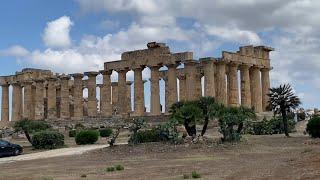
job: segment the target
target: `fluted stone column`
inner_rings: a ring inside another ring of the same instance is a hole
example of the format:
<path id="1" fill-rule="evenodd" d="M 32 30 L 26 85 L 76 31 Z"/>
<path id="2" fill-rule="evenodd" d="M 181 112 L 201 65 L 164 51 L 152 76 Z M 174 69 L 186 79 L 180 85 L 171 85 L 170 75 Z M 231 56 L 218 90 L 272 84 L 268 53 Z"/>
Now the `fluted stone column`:
<path id="1" fill-rule="evenodd" d="M 215 81 L 214 77 L 215 71 L 215 65 L 213 60 L 205 60 L 207 61 L 203 61 L 204 80 L 204 96 L 208 96 L 215 97 Z"/>
<path id="2" fill-rule="evenodd" d="M 241 105 L 245 107 L 250 108 L 251 106 L 251 96 L 250 83 L 249 68 L 251 68 L 247 65 L 241 65 L 240 68 L 241 90 Z"/>
<path id="3" fill-rule="evenodd" d="M 250 74 L 250 78 L 251 84 L 250 82 L 251 97 L 251 101 L 252 105 L 254 108 L 256 112 L 262 112 L 262 91 L 260 77 L 260 68 L 256 66 L 252 66 L 254 67 L 251 67 L 249 72 Z"/>
<path id="4" fill-rule="evenodd" d="M 192 101 L 190 100 L 196 100 L 200 98 L 201 94 L 201 79 L 200 79 L 198 74 L 196 64 L 197 66 L 197 62 L 192 60 L 193 61 L 189 60 L 191 61 L 184 62 L 184 66 L 186 79 L 186 100 Z"/>
<path id="5" fill-rule="evenodd" d="M 131 85 L 134 83 L 130 81 L 127 81 L 126 83 L 127 91 L 126 89 L 127 96 L 126 96 L 128 104 L 127 102 L 127 109 L 128 113 L 131 113 L 132 109 L 131 96 Z"/>
<path id="6" fill-rule="evenodd" d="M 154 115 L 159 115 L 161 114 L 160 97 L 159 80 L 159 67 L 157 66 L 153 66 L 155 67 L 150 67 L 151 71 L 151 81 L 150 79 L 151 87 L 151 114 Z"/>
<path id="7" fill-rule="evenodd" d="M 96 72 L 86 72 L 85 75 L 88 76 L 87 86 L 88 90 L 88 116 L 96 116 L 97 114 L 97 107 L 96 90 L 96 76 L 100 73 Z"/>
<path id="8" fill-rule="evenodd" d="M 127 93 L 126 80 L 126 76 L 127 70 L 119 70 L 118 73 L 118 106 L 118 110 L 120 115 L 124 116 L 128 115 L 128 111 L 127 106 L 128 102 L 127 101 Z"/>
<path id="9" fill-rule="evenodd" d="M 267 111 L 267 107 L 269 102 L 269 97 L 268 95 L 270 87 L 270 79 L 269 74 L 270 68 L 262 68 L 261 71 L 261 79 L 262 83 L 261 81 L 262 87 L 262 109 L 263 111 Z"/>
<path id="10" fill-rule="evenodd" d="M 167 65 L 168 69 L 167 73 L 168 73 L 168 104 L 166 105 L 169 109 L 172 105 L 172 104 L 176 103 L 178 99 L 177 92 L 177 85 L 176 68 L 177 64 L 171 64 Z"/>
<path id="11" fill-rule="evenodd" d="M 35 119 L 38 120 L 43 120 L 44 118 L 44 81 L 43 79 L 39 79 L 35 81 L 36 83 L 35 101 Z"/>
<path id="12" fill-rule="evenodd" d="M 237 76 L 238 66 L 237 64 L 229 64 L 228 79 L 228 101 L 230 106 L 239 106 L 239 99 L 238 84 L 238 80 Z"/>
<path id="13" fill-rule="evenodd" d="M 186 76 L 180 76 L 179 79 L 179 101 L 185 101 L 187 100 L 186 87 Z"/>
<path id="14" fill-rule="evenodd" d="M 60 111 L 60 118 L 65 119 L 71 118 L 70 117 L 70 111 L 69 94 L 69 84 L 70 76 L 60 76 L 61 84 L 61 94 Z"/>
<path id="15" fill-rule="evenodd" d="M 11 84 L 12 86 L 12 117 L 11 121 L 18 121 L 22 119 L 21 112 L 22 114 L 22 105 L 21 107 L 22 101 L 22 88 L 19 82 L 15 82 Z"/>
<path id="16" fill-rule="evenodd" d="M 23 113 L 23 117 L 27 119 L 31 119 L 32 113 L 31 114 L 32 108 L 32 83 L 31 81 L 28 81 L 24 82 L 24 98 Z"/>
<path id="17" fill-rule="evenodd" d="M 119 95 L 118 90 L 118 82 L 113 82 L 111 83 L 112 91 L 112 96 L 111 94 L 112 98 L 112 106 L 113 110 L 112 108 L 113 112 L 114 112 L 118 114 L 119 113 L 118 110 L 118 93 Z"/>
<path id="18" fill-rule="evenodd" d="M 2 96 L 1 113 L 1 124 L 3 124 L 4 125 L 9 123 L 9 85 L 7 84 L 1 84 L 2 88 Z"/>
<path id="19" fill-rule="evenodd" d="M 48 98 L 47 102 L 48 106 L 48 117 L 49 119 L 53 119 L 57 118 L 57 104 L 56 97 L 57 99 L 56 84 L 57 78 L 49 78 L 47 79 L 48 83 Z"/>
<path id="20" fill-rule="evenodd" d="M 74 113 L 74 118 L 77 119 L 82 119 L 83 117 L 83 81 L 82 83 L 83 74 L 77 73 L 75 74 L 71 74 L 71 75 L 74 79 Z"/>
<path id="21" fill-rule="evenodd" d="M 221 61 L 216 64 L 217 77 L 216 84 L 216 100 L 220 103 L 227 105 L 226 84 L 226 66 L 225 62 L 221 62 Z"/>
<path id="22" fill-rule="evenodd" d="M 100 90 L 100 100 L 101 112 L 102 116 L 107 117 L 108 117 L 112 116 L 112 112 L 111 95 L 111 81 L 110 77 L 112 73 L 112 71 L 101 71 L 101 72 L 103 76 L 103 85 L 101 89 Z"/>
<path id="23" fill-rule="evenodd" d="M 134 113 L 136 116 L 140 116 L 144 115 L 144 111 L 145 107 L 144 102 L 144 86 L 142 78 L 142 68 L 138 68 L 134 69 Z"/>

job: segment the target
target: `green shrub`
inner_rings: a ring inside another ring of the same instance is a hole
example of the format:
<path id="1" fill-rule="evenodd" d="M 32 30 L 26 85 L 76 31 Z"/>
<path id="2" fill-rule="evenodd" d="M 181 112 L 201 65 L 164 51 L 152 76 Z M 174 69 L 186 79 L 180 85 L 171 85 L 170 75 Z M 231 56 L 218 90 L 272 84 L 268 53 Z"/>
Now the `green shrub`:
<path id="1" fill-rule="evenodd" d="M 77 133 L 75 138 L 76 144 L 80 145 L 89 144 L 93 144 L 97 141 L 99 137 L 99 133 L 98 131 L 90 130 L 84 130 L 82 131 L 81 131 Z"/>
<path id="2" fill-rule="evenodd" d="M 104 128 L 106 129 L 101 129 L 99 130 L 101 138 L 102 137 L 110 137 L 112 135 L 113 131 L 113 130 L 109 128 Z"/>
<path id="3" fill-rule="evenodd" d="M 307 125 L 306 130 L 309 135 L 314 138 L 320 138 L 320 116 L 315 116 L 313 117 L 309 120 L 309 121 Z"/>
<path id="4" fill-rule="evenodd" d="M 35 149 L 53 149 L 61 147 L 64 145 L 64 135 L 56 131 L 55 131 L 45 130 L 47 131 L 43 131 L 35 133 L 32 138 L 32 144 Z"/>
<path id="5" fill-rule="evenodd" d="M 157 142 L 161 141 L 160 135 L 158 130 L 154 129 L 150 129 L 152 130 L 141 130 L 136 132 L 131 135 L 129 140 L 129 144 L 136 144 L 152 142 Z"/>
<path id="6" fill-rule="evenodd" d="M 252 134 L 255 135 L 263 135 L 280 134 L 284 133 L 283 122 L 281 117 L 275 117 L 270 120 L 266 120 L 265 117 L 262 121 L 258 122 L 248 122 L 246 126 L 246 133 Z M 293 132 L 295 127 L 295 121 L 294 123 L 293 119 L 288 119 L 288 127 L 289 133 Z"/>
<path id="7" fill-rule="evenodd" d="M 201 175 L 195 171 L 193 171 L 192 174 L 192 178 L 197 179 L 197 178 L 201 178 Z"/>
<path id="8" fill-rule="evenodd" d="M 115 168 L 117 171 L 121 171 L 125 169 L 124 168 L 122 165 L 116 165 Z"/>
<path id="9" fill-rule="evenodd" d="M 53 180 L 53 177 L 47 176 L 48 177 L 44 177 L 43 180 Z"/>
<path id="10" fill-rule="evenodd" d="M 70 130 L 69 133 L 69 137 L 75 137 L 77 133 L 77 130 L 73 129 L 74 130 Z"/>
<path id="11" fill-rule="evenodd" d="M 115 169 L 114 167 L 107 167 L 106 171 L 108 172 L 112 172 L 116 170 Z"/>
<path id="12" fill-rule="evenodd" d="M 86 174 L 83 174 L 79 177 L 84 178 L 88 177 L 87 176 Z"/>

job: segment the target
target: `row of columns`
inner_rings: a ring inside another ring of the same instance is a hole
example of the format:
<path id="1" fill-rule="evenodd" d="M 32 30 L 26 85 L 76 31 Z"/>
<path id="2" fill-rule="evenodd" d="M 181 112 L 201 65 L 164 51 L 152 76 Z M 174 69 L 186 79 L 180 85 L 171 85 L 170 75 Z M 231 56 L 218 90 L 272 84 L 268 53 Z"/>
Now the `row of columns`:
<path id="1" fill-rule="evenodd" d="M 211 62 L 203 62 L 204 88 L 204 95 L 215 97 L 217 101 L 226 105 L 235 106 L 242 105 L 248 107 L 254 107 L 257 112 L 266 111 L 268 100 L 267 94 L 270 88 L 269 69 L 256 66 L 219 61 L 215 63 Z M 87 72 L 83 74 L 72 74 L 69 76 L 60 76 L 60 118 L 65 119 L 70 118 L 69 85 L 70 76 L 74 77 L 74 90 L 73 94 L 74 108 L 73 117 L 80 120 L 83 116 L 83 78 L 85 74 L 88 78 L 87 82 L 88 94 L 88 116 L 97 116 L 96 86 L 96 76 L 101 73 L 103 76 L 103 83 L 100 90 L 100 112 L 103 117 L 112 116 L 113 112 L 111 97 L 112 86 L 111 83 L 111 75 L 112 71 L 102 71 L 98 72 Z M 56 84 L 57 78 L 47 78 L 48 85 L 47 94 L 45 95 L 44 79 L 39 79 L 34 81 L 35 87 L 32 81 L 26 81 L 21 84 L 17 82 L 11 83 L 13 89 L 12 118 L 13 121 L 23 118 L 45 119 L 45 111 L 44 98 L 47 97 L 47 118 L 52 119 L 57 118 L 57 98 Z M 194 100 L 201 97 L 201 74 L 196 61 L 187 61 L 184 64 L 185 77 L 179 77 L 179 87 L 180 100 Z M 126 95 L 131 92 L 127 85 L 126 76 L 128 69 L 118 70 L 117 102 L 118 112 L 121 115 L 127 115 L 130 111 L 130 100 Z M 144 67 L 138 67 L 134 69 L 134 116 L 143 116 L 145 111 L 144 98 L 144 82 L 142 78 L 142 71 Z M 151 88 L 151 115 L 161 115 L 159 78 L 160 80 L 160 66 L 150 66 L 151 74 L 150 82 Z M 166 91 L 167 108 L 178 101 L 176 64 L 168 65 Z M 1 121 L 9 121 L 9 84 L 2 84 L 2 106 Z M 239 101 L 238 76 L 238 70 L 240 70 L 240 84 L 241 104 Z M 22 96 L 22 87 L 24 87 L 24 96 Z"/>
<path id="2" fill-rule="evenodd" d="M 266 68 L 257 66 L 253 66 L 245 64 L 228 63 L 221 61 L 215 64 L 213 63 L 209 63 L 204 66 L 205 89 L 204 94 L 206 96 L 211 96 L 216 97 L 217 101 L 226 105 L 233 106 L 237 106 L 241 105 L 247 107 L 254 107 L 256 112 L 260 112 L 267 111 L 267 108 L 269 99 L 268 94 L 270 86 L 270 79 L 269 74 L 270 68 Z M 238 70 L 240 70 L 240 86 L 241 104 L 239 100 L 238 78 Z"/>

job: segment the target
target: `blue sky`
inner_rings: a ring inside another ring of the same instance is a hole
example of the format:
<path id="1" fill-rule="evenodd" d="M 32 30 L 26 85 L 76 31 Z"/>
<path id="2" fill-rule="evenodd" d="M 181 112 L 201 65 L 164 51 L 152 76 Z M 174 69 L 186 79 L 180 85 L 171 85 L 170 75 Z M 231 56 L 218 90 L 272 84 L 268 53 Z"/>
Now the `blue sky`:
<path id="1" fill-rule="evenodd" d="M 193 51 L 196 58 L 207 56 L 219 57 L 222 50 L 236 51 L 239 46 L 251 44 L 272 46 L 277 50 L 271 54 L 271 63 L 274 68 L 271 74 L 272 86 L 282 83 L 291 83 L 297 94 L 301 97 L 304 107 L 319 107 L 320 73 L 320 36 L 319 13 L 320 2 L 315 0 L 286 1 L 280 0 L 261 1 L 257 0 L 233 0 L 229 1 L 215 0 L 151 0 L 147 1 L 139 0 L 61 0 L 49 1 L 31 0 L 27 1 L 15 0 L 2 0 L 0 8 L 0 75 L 11 75 L 25 67 L 50 69 L 56 72 L 63 73 L 83 72 L 90 70 L 98 70 L 103 68 L 103 62 L 118 59 L 123 51 L 145 48 L 147 42 L 152 41 L 166 42 L 173 51 Z M 148 78 L 147 70 L 143 77 Z M 127 77 L 132 79 L 132 74 Z"/>

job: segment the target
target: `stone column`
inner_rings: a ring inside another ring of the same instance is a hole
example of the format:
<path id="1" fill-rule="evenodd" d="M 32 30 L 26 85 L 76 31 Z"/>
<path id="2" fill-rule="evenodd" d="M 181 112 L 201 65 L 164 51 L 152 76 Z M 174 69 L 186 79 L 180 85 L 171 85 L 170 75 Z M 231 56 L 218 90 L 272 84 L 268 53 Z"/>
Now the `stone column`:
<path id="1" fill-rule="evenodd" d="M 226 81 L 226 66 L 225 62 L 219 61 L 221 62 L 217 62 L 216 67 L 217 74 L 216 89 L 216 98 L 217 102 L 221 103 L 225 105 L 227 105 Z"/>
<path id="2" fill-rule="evenodd" d="M 239 99 L 238 84 L 238 80 L 237 76 L 238 66 L 237 64 L 229 64 L 228 79 L 228 101 L 230 106 L 239 106 Z"/>
<path id="3" fill-rule="evenodd" d="M 59 77 L 61 81 L 61 93 L 60 110 L 60 118 L 65 119 L 69 119 L 70 117 L 70 111 L 69 94 L 69 84 L 70 76 L 68 76 L 64 75 Z"/>
<path id="4" fill-rule="evenodd" d="M 241 65 L 240 68 L 241 90 L 241 105 L 248 108 L 251 108 L 251 95 L 250 84 L 249 67 L 250 69 L 249 65 Z"/>
<path id="5" fill-rule="evenodd" d="M 213 60 L 206 60 L 208 61 L 203 61 L 204 80 L 204 96 L 208 96 L 215 97 L 215 81 L 214 77 L 215 71 L 215 65 Z"/>
<path id="6" fill-rule="evenodd" d="M 128 105 L 127 98 L 127 93 L 126 80 L 126 76 L 127 70 L 126 70 L 123 69 L 118 71 L 118 104 L 118 108 L 119 114 L 123 116 L 127 116 L 128 114 L 127 103 Z"/>
<path id="7" fill-rule="evenodd" d="M 196 100 L 200 98 L 201 96 L 201 80 L 199 77 L 199 75 L 197 69 L 197 62 L 192 60 L 193 61 L 189 60 L 191 61 L 184 62 L 185 73 L 186 79 L 186 100 L 192 101 L 190 100 Z"/>
<path id="8" fill-rule="evenodd" d="M 96 76 L 100 73 L 96 72 L 86 72 L 85 75 L 88 76 L 87 86 L 88 90 L 88 116 L 95 117 L 93 116 L 97 116 L 97 107 L 96 90 Z"/>
<path id="9" fill-rule="evenodd" d="M 254 108 L 256 112 L 262 112 L 262 91 L 260 77 L 260 68 L 256 66 L 252 66 L 254 67 L 251 67 L 249 72 L 250 76 L 250 83 L 251 97 L 251 101 L 252 105 Z"/>
<path id="10" fill-rule="evenodd" d="M 112 73 L 112 71 L 101 71 L 101 72 L 103 76 L 103 85 L 101 89 L 100 90 L 100 103 L 101 109 L 100 109 L 102 116 L 107 117 L 108 117 L 112 116 L 112 112 L 111 95 L 111 81 L 110 77 Z"/>
<path id="11" fill-rule="evenodd" d="M 82 83 L 83 74 L 77 73 L 75 74 L 71 74 L 71 75 L 74 79 L 74 98 L 73 96 L 74 102 L 74 118 L 78 119 L 82 119 L 83 117 L 83 81 Z"/>
<path id="12" fill-rule="evenodd" d="M 57 79 L 52 77 L 47 79 L 48 83 L 48 98 L 47 102 L 48 106 L 48 119 L 56 119 L 57 117 L 57 102 L 56 100 L 57 96 L 56 87 L 56 83 Z"/>
<path id="13" fill-rule="evenodd" d="M 270 68 L 262 68 L 261 71 L 262 94 L 262 109 L 263 111 L 267 111 L 267 107 L 269 102 L 269 97 L 268 95 L 270 87 L 270 79 L 269 74 Z"/>
<path id="14" fill-rule="evenodd" d="M 35 119 L 38 120 L 43 120 L 44 118 L 44 81 L 43 79 L 39 79 L 35 81 L 36 83 L 35 101 Z"/>
<path id="15" fill-rule="evenodd" d="M 179 101 L 185 101 L 187 100 L 186 89 L 186 76 L 184 75 L 185 76 L 180 76 L 179 79 Z"/>
<path id="16" fill-rule="evenodd" d="M 174 64 L 170 64 L 166 66 L 169 68 L 168 69 L 167 73 L 168 73 L 168 104 L 166 105 L 168 108 L 169 109 L 172 105 L 172 104 L 176 103 L 178 99 L 177 92 L 177 84 L 176 67 L 178 65 Z"/>
<path id="17" fill-rule="evenodd" d="M 23 114 L 23 118 L 30 119 L 31 119 L 32 113 L 31 114 L 32 108 L 32 82 L 30 81 L 25 81 L 24 84 L 24 97 Z"/>
<path id="18" fill-rule="evenodd" d="M 22 90 L 21 86 L 19 82 L 15 82 L 11 84 L 12 86 L 12 116 L 11 121 L 18 121 L 22 119 L 21 115 L 22 109 L 21 110 L 22 98 Z"/>
<path id="19" fill-rule="evenodd" d="M 1 84 L 2 88 L 2 96 L 1 113 L 1 124 L 5 125 L 9 123 L 9 84 Z"/>
<path id="20" fill-rule="evenodd" d="M 136 116 L 140 116 L 144 115 L 144 106 L 145 108 L 144 101 L 144 86 L 142 78 L 142 69 L 141 67 L 139 68 L 134 69 L 134 113 Z"/>
<path id="21" fill-rule="evenodd" d="M 151 71 L 151 81 L 150 79 L 151 87 L 151 114 L 154 115 L 159 115 L 161 114 L 160 97 L 159 80 L 159 67 L 157 66 L 152 66 L 154 67 L 150 67 Z"/>
<path id="22" fill-rule="evenodd" d="M 119 105 L 118 104 L 118 82 L 113 82 L 111 83 L 112 91 L 112 110 L 114 114 L 118 114 L 119 113 L 118 108 Z"/>
<path id="23" fill-rule="evenodd" d="M 131 86 L 133 82 L 131 81 L 127 81 L 126 83 L 127 91 L 126 89 L 127 96 L 126 96 L 128 104 L 127 102 L 127 109 L 128 113 L 131 113 L 132 111 L 131 95 Z"/>

